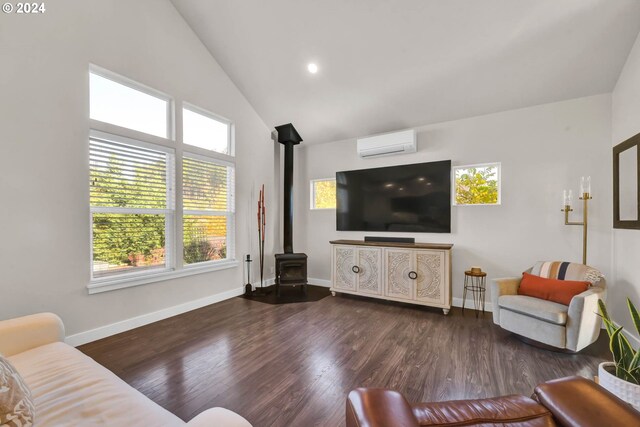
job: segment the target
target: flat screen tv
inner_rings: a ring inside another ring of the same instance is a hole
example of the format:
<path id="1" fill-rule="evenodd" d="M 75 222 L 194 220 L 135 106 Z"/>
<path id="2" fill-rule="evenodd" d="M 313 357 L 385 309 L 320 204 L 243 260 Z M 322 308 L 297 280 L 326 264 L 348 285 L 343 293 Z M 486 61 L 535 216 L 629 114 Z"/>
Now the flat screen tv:
<path id="1" fill-rule="evenodd" d="M 451 233 L 451 160 L 340 172 L 336 172 L 337 194 L 337 230 L 342 231 L 373 231 L 447 233 Z"/>

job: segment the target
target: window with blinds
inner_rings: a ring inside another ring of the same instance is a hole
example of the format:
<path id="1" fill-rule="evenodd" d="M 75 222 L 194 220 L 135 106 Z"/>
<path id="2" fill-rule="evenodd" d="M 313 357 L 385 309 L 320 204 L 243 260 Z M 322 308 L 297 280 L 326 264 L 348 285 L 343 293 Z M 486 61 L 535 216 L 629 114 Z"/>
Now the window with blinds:
<path id="1" fill-rule="evenodd" d="M 128 273 L 167 269 L 171 264 L 171 241 L 174 212 L 173 159 L 172 150 L 138 141 L 92 132 L 89 147 L 90 173 L 90 205 L 92 233 L 92 278 L 99 278 Z"/>
<path id="2" fill-rule="evenodd" d="M 89 141 L 91 252 L 91 280 L 88 287 L 90 293 L 122 288 L 169 278 L 235 267 L 235 186 L 234 127 L 231 121 L 199 107 L 182 102 L 176 106 L 171 96 L 91 64 L 89 72 L 90 106 L 89 114 L 91 129 Z M 183 113 L 176 117 L 176 108 Z M 175 128 L 183 131 L 176 135 Z"/>
<path id="3" fill-rule="evenodd" d="M 221 160 L 185 153 L 183 157 L 183 180 L 182 184 L 183 202 L 183 261 L 185 265 L 233 258 L 233 235 L 235 214 L 234 210 L 234 167 L 232 163 L 228 163 Z"/>

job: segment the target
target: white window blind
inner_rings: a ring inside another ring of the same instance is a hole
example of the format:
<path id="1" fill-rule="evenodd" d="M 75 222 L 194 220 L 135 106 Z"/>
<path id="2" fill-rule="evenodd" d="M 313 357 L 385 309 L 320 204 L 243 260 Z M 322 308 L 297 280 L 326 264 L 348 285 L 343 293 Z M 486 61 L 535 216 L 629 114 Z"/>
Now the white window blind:
<path id="1" fill-rule="evenodd" d="M 172 244 L 174 213 L 174 157 L 171 149 L 114 136 L 96 136 L 97 132 L 93 132 L 90 141 L 90 205 L 92 233 L 92 278 L 97 279 L 125 273 L 145 272 L 168 269 L 172 266 Z"/>
<path id="2" fill-rule="evenodd" d="M 235 205 L 234 194 L 235 190 L 234 173 L 234 164 L 223 161 L 193 154 L 185 153 L 183 157 L 183 242 L 184 246 L 183 259 L 185 265 L 216 261 L 234 258 L 234 243 Z"/>

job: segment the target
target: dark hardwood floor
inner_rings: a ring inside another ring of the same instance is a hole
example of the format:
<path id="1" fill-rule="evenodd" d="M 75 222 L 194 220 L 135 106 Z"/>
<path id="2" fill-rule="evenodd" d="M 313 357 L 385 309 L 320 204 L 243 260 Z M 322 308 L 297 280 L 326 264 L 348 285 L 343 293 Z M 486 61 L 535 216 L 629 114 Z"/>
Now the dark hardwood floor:
<path id="1" fill-rule="evenodd" d="M 209 407 L 221 406 L 241 414 L 255 426 L 344 426 L 345 397 L 351 389 L 361 386 L 387 387 L 401 391 L 412 401 L 426 401 L 484 397 L 515 393 L 530 395 L 535 384 L 554 378 L 576 374 L 592 378 L 599 362 L 609 358 L 605 334 L 593 346 L 579 354 L 564 354 L 536 348 L 526 344 L 492 324 L 490 312 L 477 320 L 473 311 L 452 310 L 447 317 L 439 310 L 348 296 L 339 296 L 306 303 L 271 305 L 239 298 L 232 299 L 82 346 L 81 350 L 153 400 L 186 421 Z"/>

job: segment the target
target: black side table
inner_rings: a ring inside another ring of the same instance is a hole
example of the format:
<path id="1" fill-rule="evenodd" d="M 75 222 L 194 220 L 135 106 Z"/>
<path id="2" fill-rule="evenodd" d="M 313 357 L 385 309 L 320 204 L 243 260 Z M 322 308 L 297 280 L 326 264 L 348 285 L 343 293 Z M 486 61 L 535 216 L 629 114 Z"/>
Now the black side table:
<path id="1" fill-rule="evenodd" d="M 487 272 L 479 272 L 465 271 L 465 276 L 462 309 L 463 313 L 466 300 L 467 290 L 472 291 L 474 302 L 474 307 L 476 311 L 476 318 L 481 308 L 483 314 L 484 314 L 486 283 Z"/>

